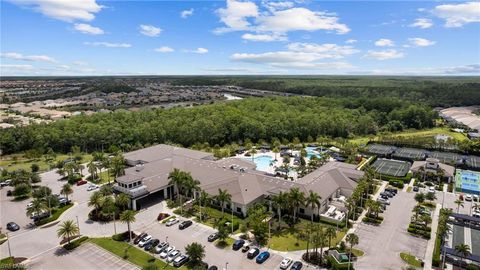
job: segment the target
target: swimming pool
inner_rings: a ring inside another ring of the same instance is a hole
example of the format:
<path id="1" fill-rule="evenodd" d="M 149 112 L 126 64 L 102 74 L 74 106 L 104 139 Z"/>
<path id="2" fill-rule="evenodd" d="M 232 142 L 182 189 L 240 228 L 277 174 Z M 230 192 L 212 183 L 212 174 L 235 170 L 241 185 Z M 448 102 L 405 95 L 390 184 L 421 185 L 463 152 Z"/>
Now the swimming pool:
<path id="1" fill-rule="evenodd" d="M 272 157 L 263 155 L 258 155 L 260 156 L 254 156 L 253 162 L 256 164 L 256 170 L 263 171 L 267 172 L 274 159 Z M 249 157 L 245 159 L 252 161 L 252 159 L 253 158 Z"/>
<path id="2" fill-rule="evenodd" d="M 457 169 L 455 177 L 456 178 L 455 183 L 457 192 L 458 191 L 475 194 L 480 194 L 480 172 L 471 171 L 467 170 L 463 170 Z"/>
<path id="3" fill-rule="evenodd" d="M 317 156 L 315 157 L 319 158 L 321 157 L 321 153 L 315 150 L 319 147 L 306 147 L 305 149 L 307 153 L 307 158 L 309 159 L 313 156 Z"/>

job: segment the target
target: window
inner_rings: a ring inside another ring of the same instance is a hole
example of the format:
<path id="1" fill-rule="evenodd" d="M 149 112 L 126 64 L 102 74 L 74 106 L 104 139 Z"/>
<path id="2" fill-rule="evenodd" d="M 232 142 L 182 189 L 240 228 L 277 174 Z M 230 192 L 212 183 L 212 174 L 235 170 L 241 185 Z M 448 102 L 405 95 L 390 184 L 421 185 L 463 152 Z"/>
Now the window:
<path id="1" fill-rule="evenodd" d="M 238 206 L 236 211 L 240 213 L 242 211 L 240 207 L 239 208 Z"/>
<path id="2" fill-rule="evenodd" d="M 305 209 L 301 208 L 300 207 L 299 211 L 302 215 L 303 214 L 305 213 Z"/>
<path id="3" fill-rule="evenodd" d="M 129 184 L 128 185 L 129 190 L 131 187 L 132 189 L 132 184 L 131 183 Z"/>

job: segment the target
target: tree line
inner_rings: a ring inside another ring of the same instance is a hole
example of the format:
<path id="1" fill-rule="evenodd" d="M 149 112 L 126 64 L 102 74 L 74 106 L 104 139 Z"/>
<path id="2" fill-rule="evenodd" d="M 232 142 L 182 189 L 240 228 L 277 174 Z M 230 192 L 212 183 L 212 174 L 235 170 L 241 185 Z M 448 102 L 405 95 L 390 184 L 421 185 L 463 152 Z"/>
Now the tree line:
<path id="1" fill-rule="evenodd" d="M 309 138 L 325 137 L 336 138 L 347 138 L 358 135 L 376 134 L 382 131 L 397 131 L 410 128 L 419 129 L 433 127 L 436 114 L 430 107 L 407 102 L 389 101 L 385 99 L 373 99 L 366 103 L 330 98 L 284 97 L 252 98 L 189 108 L 147 109 L 136 112 L 128 112 L 98 113 L 91 116 L 81 115 L 47 124 L 43 123 L 1 130 L 0 135 L 0 147 L 4 155 L 32 149 L 38 149 L 44 152 L 50 148 L 57 152 L 67 152 L 74 146 L 78 146 L 84 151 L 101 151 L 115 145 L 126 151 L 154 144 L 167 142 L 189 147 L 196 143 L 207 143 L 211 145 L 223 145 L 234 142 L 238 143 L 248 139 L 254 142 L 261 140 L 271 141 L 275 138 L 292 141 L 295 137 L 305 142 Z"/>

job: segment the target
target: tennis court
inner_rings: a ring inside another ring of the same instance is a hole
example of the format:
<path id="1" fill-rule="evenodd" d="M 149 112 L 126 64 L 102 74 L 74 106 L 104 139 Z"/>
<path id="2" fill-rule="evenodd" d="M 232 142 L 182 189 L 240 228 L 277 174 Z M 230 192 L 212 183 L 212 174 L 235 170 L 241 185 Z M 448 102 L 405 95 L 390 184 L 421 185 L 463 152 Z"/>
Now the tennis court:
<path id="1" fill-rule="evenodd" d="M 466 165 L 470 168 L 476 169 L 480 169 L 480 157 L 476 156 L 468 156 L 466 159 Z"/>
<path id="2" fill-rule="evenodd" d="M 410 162 L 396 160 L 379 158 L 375 161 L 373 165 L 372 165 L 376 172 L 387 175 L 398 177 L 405 177 L 408 172 L 411 166 Z"/>
<path id="3" fill-rule="evenodd" d="M 426 151 L 421 149 L 409 148 L 397 148 L 394 154 L 393 153 L 393 157 L 400 158 L 402 158 L 414 160 L 424 160 L 426 156 Z"/>
<path id="4" fill-rule="evenodd" d="M 367 146 L 367 151 L 370 153 L 378 155 L 385 156 L 389 155 L 393 153 L 395 149 L 395 147 L 386 145 L 375 144 L 371 144 Z"/>
<path id="5" fill-rule="evenodd" d="M 441 152 L 437 152 L 433 151 L 435 152 L 430 152 L 429 157 L 438 159 L 441 163 L 445 163 L 449 164 L 454 165 L 461 159 L 461 156 L 455 153 Z"/>
<path id="6" fill-rule="evenodd" d="M 462 192 L 476 194 L 480 194 L 480 172 L 478 172 L 467 170 L 463 170 L 457 169 L 455 177 L 456 181 L 455 179 L 456 190 Z"/>

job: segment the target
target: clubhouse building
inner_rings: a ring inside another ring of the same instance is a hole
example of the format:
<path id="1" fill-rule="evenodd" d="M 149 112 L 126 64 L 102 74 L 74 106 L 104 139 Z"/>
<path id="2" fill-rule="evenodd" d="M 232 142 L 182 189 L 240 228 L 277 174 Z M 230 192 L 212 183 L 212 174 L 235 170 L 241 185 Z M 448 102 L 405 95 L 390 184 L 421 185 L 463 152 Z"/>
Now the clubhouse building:
<path id="1" fill-rule="evenodd" d="M 271 196 L 281 191 L 286 192 L 295 187 L 307 195 L 310 190 L 315 192 L 321 196 L 322 200 L 320 212 L 324 212 L 329 207 L 330 202 L 349 197 L 364 173 L 353 165 L 335 161 L 331 161 L 307 175 L 295 181 L 287 180 L 269 175 L 262 171 L 255 170 L 256 165 L 249 160 L 238 158 L 228 158 L 216 160 L 213 154 L 169 145 L 161 144 L 124 154 L 128 166 L 125 170 L 125 175 L 116 178 L 115 190 L 129 195 L 131 199 L 131 209 L 139 210 L 147 201 L 173 198 L 175 190 L 169 183 L 168 175 L 176 168 L 190 173 L 192 177 L 200 182 L 200 188 L 212 196 L 217 195 L 219 189 L 226 190 L 232 195 L 232 203 L 225 206 L 228 210 L 240 215 L 246 216 L 247 210 L 253 204 L 267 200 Z M 317 209 L 300 208 L 299 213 L 306 216 L 317 213 Z"/>

